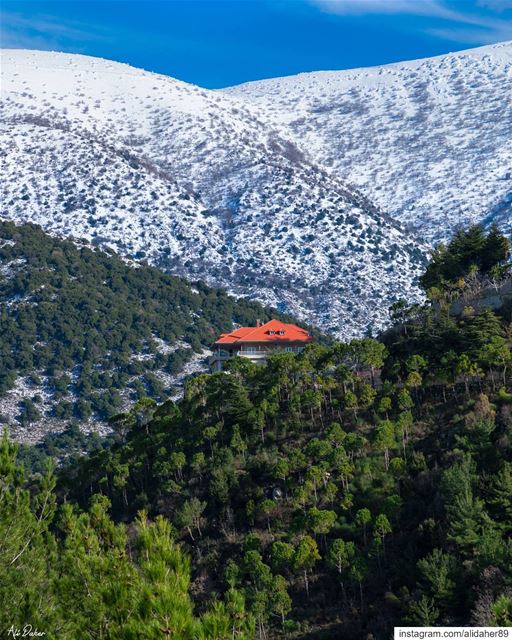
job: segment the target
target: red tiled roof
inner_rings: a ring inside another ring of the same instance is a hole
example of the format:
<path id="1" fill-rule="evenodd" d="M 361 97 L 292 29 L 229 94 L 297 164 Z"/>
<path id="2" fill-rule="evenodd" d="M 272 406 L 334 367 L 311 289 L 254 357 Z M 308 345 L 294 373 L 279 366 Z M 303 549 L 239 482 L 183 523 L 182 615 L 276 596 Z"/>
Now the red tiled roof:
<path id="1" fill-rule="evenodd" d="M 250 342 L 309 342 L 313 341 L 312 336 L 305 330 L 295 325 L 290 324 L 286 324 L 278 320 L 270 320 L 270 321 L 258 327 L 242 327 L 230 333 L 221 334 L 215 344 L 232 344 Z M 285 331 L 280 335 L 278 331 Z"/>

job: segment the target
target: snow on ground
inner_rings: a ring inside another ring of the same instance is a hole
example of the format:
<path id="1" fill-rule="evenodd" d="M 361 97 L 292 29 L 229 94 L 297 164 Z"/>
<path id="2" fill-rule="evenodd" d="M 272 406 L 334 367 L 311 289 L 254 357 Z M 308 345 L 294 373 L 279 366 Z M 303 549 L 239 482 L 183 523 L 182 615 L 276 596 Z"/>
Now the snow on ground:
<path id="1" fill-rule="evenodd" d="M 0 427 L 7 426 L 11 437 L 18 442 L 29 443 L 37 443 L 49 432 L 59 433 L 69 425 L 70 419 L 56 417 L 54 411 L 59 402 L 76 402 L 78 398 L 73 388 L 80 372 L 80 366 L 62 373 L 68 375 L 71 381 L 66 394 L 57 398 L 55 392 L 49 387 L 48 378 L 42 371 L 34 372 L 34 376 L 24 376 L 18 377 L 13 388 L 0 397 Z M 180 372 L 176 374 L 170 374 L 163 370 L 156 370 L 151 372 L 163 385 L 168 396 L 175 401 L 182 397 L 185 382 L 189 377 L 208 370 L 208 361 L 212 353 L 208 348 L 198 353 L 193 353 Z M 85 433 L 95 431 L 101 435 L 107 435 L 111 430 L 108 421 L 100 419 L 96 414 L 87 420 L 80 419 L 80 427 Z M 127 411 L 133 406 L 135 399 L 129 385 L 136 380 L 136 375 L 128 381 L 126 388 L 119 390 L 122 401 L 121 411 Z M 21 418 L 22 404 L 24 400 L 32 400 L 39 416 L 31 422 L 23 422 Z M 158 353 L 170 353 L 177 348 L 190 348 L 189 344 L 179 341 L 179 346 L 171 345 L 156 337 L 155 341 L 158 343 Z M 147 354 L 136 354 L 135 359 L 147 359 L 154 356 Z"/>
<path id="2" fill-rule="evenodd" d="M 165 270 L 279 307 L 347 339 L 385 326 L 388 306 L 397 298 L 421 299 L 416 282 L 431 244 L 447 238 L 458 224 L 498 222 L 503 229 L 512 231 L 512 43 L 508 42 L 440 57 L 371 68 L 303 74 L 212 91 L 115 62 L 71 54 L 16 50 L 2 51 L 0 150 L 2 169 L 0 216 L 11 220 L 36 222 L 51 233 L 113 249 L 130 261 L 145 259 Z M 22 427 L 17 420 L 21 399 L 39 396 L 43 431 L 64 428 L 51 416 L 52 400 L 43 380 L 40 388 L 23 377 L 0 402 L 0 412 L 21 441 L 39 437 L 33 427 Z M 185 377 L 206 369 L 208 353 L 195 354 L 178 376 L 156 372 L 170 394 L 177 398 Z M 11 277 L 22 264 L 1 265 L 0 277 Z M 167 353 L 175 347 L 154 339 L 158 350 Z M 130 393 L 122 395 L 129 407 Z"/>
<path id="3" fill-rule="evenodd" d="M 243 96 L 208 90 L 120 64 L 78 55 L 10 50 L 3 52 L 2 69 L 3 120 L 0 149 L 5 165 L 1 215 L 14 220 L 36 222 L 54 234 L 84 238 L 133 258 L 145 258 L 163 269 L 275 305 L 347 338 L 385 325 L 389 303 L 402 296 L 419 299 L 415 282 L 427 249 L 357 190 L 331 174 L 271 119 L 270 110 Z"/>
<path id="4" fill-rule="evenodd" d="M 440 57 L 373 68 L 303 74 L 212 91 L 118 63 L 79 55 L 17 50 L 4 50 L 2 64 L 3 121 L 0 146 L 3 162 L 2 216 L 19 221 L 31 220 L 58 235 L 81 237 L 135 259 L 145 258 L 161 268 L 279 306 L 344 338 L 379 329 L 387 322 L 387 307 L 398 297 L 420 299 L 415 281 L 430 244 L 448 237 L 456 225 L 493 220 L 512 230 L 512 43 L 505 43 Z"/>
<path id="5" fill-rule="evenodd" d="M 510 199 L 512 191 L 512 41 L 432 58 L 369 68 L 340 71 L 317 72 L 244 84 L 223 92 L 246 100 L 266 111 L 271 124 L 307 151 L 313 160 L 328 169 L 329 173 L 355 185 L 394 218 L 416 229 L 422 237 L 430 241 L 446 239 L 457 225 L 480 222 L 491 210 L 505 206 L 507 215 L 500 218 L 501 224 L 512 230 Z"/>

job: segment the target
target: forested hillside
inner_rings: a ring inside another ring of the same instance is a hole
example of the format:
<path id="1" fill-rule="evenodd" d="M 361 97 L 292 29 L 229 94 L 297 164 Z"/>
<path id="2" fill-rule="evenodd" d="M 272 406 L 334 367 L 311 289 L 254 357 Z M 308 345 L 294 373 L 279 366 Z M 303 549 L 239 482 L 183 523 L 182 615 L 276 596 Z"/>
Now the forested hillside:
<path id="1" fill-rule="evenodd" d="M 508 243 L 495 228 L 487 235 L 477 228 L 458 233 L 448 247 L 440 248 L 423 280 L 437 304 L 420 307 L 394 306 L 397 326 L 380 341 L 369 338 L 330 346 L 311 345 L 300 355 L 286 353 L 275 356 L 266 367 L 257 367 L 244 360 L 232 360 L 230 371 L 192 378 L 180 403 L 143 400 L 113 420 L 116 443 L 60 470 L 55 491 L 49 476 L 30 480 L 31 496 L 25 492 L 7 440 L 2 446 L 0 515 L 3 562 L 0 583 L 0 612 L 11 602 L 19 613 L 2 618 L 1 625 L 30 619 L 49 632 L 47 637 L 72 638 L 78 627 L 85 638 L 216 638 L 250 637 L 269 638 L 388 638 L 393 625 L 512 625 L 512 306 L 475 313 L 469 306 L 459 318 L 449 314 L 455 292 L 496 277 L 509 278 Z"/>
<path id="2" fill-rule="evenodd" d="M 49 430 L 62 430 L 71 424 L 102 431 L 109 417 L 145 396 L 160 400 L 176 393 L 176 386 L 186 373 L 205 367 L 208 348 L 220 332 L 231 329 L 234 323 L 254 324 L 257 318 L 266 320 L 276 315 L 260 305 L 243 299 L 237 300 L 220 291 L 198 283 L 193 286 L 147 265 L 131 264 L 85 243 L 81 246 L 49 236 L 36 226 L 28 224 L 19 226 L 0 220 L 0 424 L 6 424 L 18 439 L 35 442 Z"/>
<path id="3" fill-rule="evenodd" d="M 36 222 L 55 235 L 82 237 L 134 259 L 144 258 L 151 264 L 192 281 L 199 280 L 280 309 L 343 338 L 356 337 L 367 330 L 370 320 L 374 329 L 386 325 L 388 305 L 399 296 L 418 297 L 416 281 L 425 264 L 427 247 L 344 180 L 343 175 L 310 154 L 314 147 L 293 142 L 291 133 L 277 124 L 266 109 L 222 91 L 214 91 L 115 62 L 81 55 L 13 49 L 3 52 L 1 69 L 3 125 L 0 129 L 0 150 L 4 163 L 4 187 L 0 193 L 2 217 L 19 222 Z M 496 191 L 505 184 L 492 180 L 480 163 L 487 187 Z M 506 136 L 503 114 L 495 112 L 502 138 Z M 497 148 L 488 136 L 488 148 Z"/>

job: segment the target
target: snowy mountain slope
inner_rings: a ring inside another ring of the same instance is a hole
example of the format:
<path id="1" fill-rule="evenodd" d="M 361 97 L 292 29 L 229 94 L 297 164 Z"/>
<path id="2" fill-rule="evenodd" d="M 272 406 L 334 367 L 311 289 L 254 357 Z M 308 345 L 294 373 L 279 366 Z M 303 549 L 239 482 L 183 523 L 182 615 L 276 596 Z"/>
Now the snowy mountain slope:
<path id="1" fill-rule="evenodd" d="M 122 253 L 134 256 L 143 251 L 156 255 L 163 251 L 184 255 L 186 251 L 192 259 L 198 260 L 200 249 L 209 260 L 215 260 L 217 247 L 221 236 L 220 231 L 205 214 L 199 202 L 172 182 L 137 168 L 134 162 L 92 140 L 84 139 L 68 131 L 26 123 L 7 124 L 0 136 L 1 149 L 9 149 L 4 157 L 3 184 L 2 196 L 9 219 L 31 221 L 60 235 L 82 236 L 98 244 L 109 246 Z M 170 218 L 162 212 L 177 207 L 181 215 Z"/>
<path id="2" fill-rule="evenodd" d="M 334 175 L 360 188 L 369 198 L 402 223 L 412 226 L 430 241 L 446 238 L 456 225 L 493 219 L 498 212 L 498 221 L 512 230 L 511 194 L 512 190 L 512 41 L 434 58 L 370 68 L 344 71 L 318 72 L 245 84 L 222 91 L 265 109 L 271 123 L 283 135 L 292 138 L 300 148 L 307 149 L 310 157 Z"/>
<path id="3" fill-rule="evenodd" d="M 1 192 L 1 216 L 18 221 L 32 220 L 55 234 L 87 238 L 129 256 L 143 257 L 168 270 L 277 305 L 344 336 L 359 334 L 370 325 L 385 323 L 387 306 L 397 297 L 418 295 L 414 283 L 425 249 L 355 189 L 346 185 L 301 151 L 285 130 L 273 125 L 267 109 L 244 98 L 207 90 L 121 64 L 77 55 L 11 50 L 2 53 L 2 125 L 0 143 L 5 188 Z"/>

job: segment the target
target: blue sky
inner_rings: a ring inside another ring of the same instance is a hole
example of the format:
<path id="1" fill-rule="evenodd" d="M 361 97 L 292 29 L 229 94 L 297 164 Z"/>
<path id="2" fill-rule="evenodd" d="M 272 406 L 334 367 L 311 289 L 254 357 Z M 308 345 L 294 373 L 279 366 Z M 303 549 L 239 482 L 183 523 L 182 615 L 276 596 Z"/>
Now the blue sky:
<path id="1" fill-rule="evenodd" d="M 80 53 L 117 60 L 209 87 L 220 87 L 250 80 L 322 69 L 339 69 L 385 63 L 434 55 L 495 42 L 512 39 L 512 0 L 110 0 L 1 0 L 0 42 L 3 47 L 43 49 Z"/>

